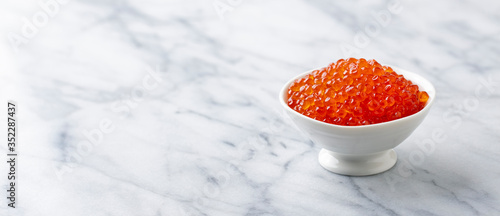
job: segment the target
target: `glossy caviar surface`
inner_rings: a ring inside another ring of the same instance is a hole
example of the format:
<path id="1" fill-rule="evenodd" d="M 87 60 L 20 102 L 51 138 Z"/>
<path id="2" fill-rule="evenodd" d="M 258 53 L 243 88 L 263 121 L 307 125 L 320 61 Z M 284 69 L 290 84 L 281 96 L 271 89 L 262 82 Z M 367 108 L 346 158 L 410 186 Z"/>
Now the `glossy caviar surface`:
<path id="1" fill-rule="evenodd" d="M 380 65 L 377 61 L 361 59 L 350 58 L 348 59 L 341 59 L 327 67 L 314 71 L 302 78 L 296 80 L 289 86 L 287 103 L 289 107 L 302 114 L 314 119 L 328 123 L 339 125 L 353 126 L 379 123 L 394 120 L 411 115 L 423 109 L 430 96 L 424 91 L 420 91 L 419 87 L 395 72 L 389 67 Z"/>

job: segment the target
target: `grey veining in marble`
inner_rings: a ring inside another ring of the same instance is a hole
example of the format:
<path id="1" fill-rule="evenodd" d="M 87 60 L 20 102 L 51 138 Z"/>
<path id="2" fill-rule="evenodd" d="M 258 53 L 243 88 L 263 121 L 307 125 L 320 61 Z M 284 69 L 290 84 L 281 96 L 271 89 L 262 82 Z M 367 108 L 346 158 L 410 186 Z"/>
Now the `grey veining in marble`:
<path id="1" fill-rule="evenodd" d="M 325 1 L 202 0 L 194 1 L 125 0 L 121 1 L 35 0 L 29 1 L 5 1 L 1 3 L 0 88 L 2 129 L 4 126 L 4 103 L 9 99 L 17 101 L 19 126 L 18 201 L 15 209 L 8 208 L 4 201 L 0 206 L 0 215 L 30 216 L 34 215 L 73 216 L 102 215 L 328 215 L 500 215 L 500 26 L 500 1 Z M 427 78 L 436 86 L 438 97 L 430 114 L 417 130 L 402 144 L 395 149 L 399 157 L 397 166 L 382 174 L 365 177 L 347 177 L 327 172 L 317 162 L 319 148 L 282 115 L 277 92 L 287 80 L 302 72 L 348 56 L 363 57 L 410 70 Z M 7 165 L 2 163 L 0 172 L 3 191 L 6 187 Z M 0 147 L 1 158 L 8 152 L 3 141 Z"/>

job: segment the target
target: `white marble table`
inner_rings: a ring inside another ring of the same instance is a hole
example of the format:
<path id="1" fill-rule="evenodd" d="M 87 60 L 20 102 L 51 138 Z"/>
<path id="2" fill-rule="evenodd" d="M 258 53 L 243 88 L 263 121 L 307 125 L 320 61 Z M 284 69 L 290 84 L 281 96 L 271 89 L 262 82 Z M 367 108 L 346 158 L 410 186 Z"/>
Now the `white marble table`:
<path id="1" fill-rule="evenodd" d="M 17 101 L 19 123 L 17 205 L 14 210 L 2 202 L 0 215 L 30 216 L 35 215 L 67 216 L 110 215 L 459 215 L 500 215 L 500 21 L 498 1 L 370 1 L 333 3 L 325 0 L 305 1 L 222 0 L 194 1 L 54 1 L 7 1 L 2 3 L 0 81 L 2 131 L 5 131 L 5 100 Z M 395 167 L 382 174 L 366 177 L 347 177 L 327 172 L 317 162 L 319 147 L 298 131 L 288 119 L 283 117 L 277 98 L 279 89 L 291 76 L 348 56 L 371 58 L 418 73 L 434 82 L 439 97 L 426 120 L 405 142 L 396 148 L 399 160 Z M 0 166 L 2 190 L 7 189 L 7 163 Z M 0 151 L 3 160 L 7 152 L 6 143 L 2 141 Z"/>

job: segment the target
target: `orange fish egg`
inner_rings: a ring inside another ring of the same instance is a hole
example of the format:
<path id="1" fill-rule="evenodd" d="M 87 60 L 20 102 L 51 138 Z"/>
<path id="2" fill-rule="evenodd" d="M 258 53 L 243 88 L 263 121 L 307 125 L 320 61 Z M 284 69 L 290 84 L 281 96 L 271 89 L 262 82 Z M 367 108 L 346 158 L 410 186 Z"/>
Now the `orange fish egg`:
<path id="1" fill-rule="evenodd" d="M 311 118 L 331 124 L 351 126 L 374 124 L 402 118 L 413 114 L 423 109 L 430 96 L 424 91 L 420 91 L 418 87 L 388 66 L 383 66 L 374 60 L 349 58 L 339 60 L 322 69 L 313 71 L 308 75 L 294 81 L 288 89 L 288 106 L 298 112 Z"/>

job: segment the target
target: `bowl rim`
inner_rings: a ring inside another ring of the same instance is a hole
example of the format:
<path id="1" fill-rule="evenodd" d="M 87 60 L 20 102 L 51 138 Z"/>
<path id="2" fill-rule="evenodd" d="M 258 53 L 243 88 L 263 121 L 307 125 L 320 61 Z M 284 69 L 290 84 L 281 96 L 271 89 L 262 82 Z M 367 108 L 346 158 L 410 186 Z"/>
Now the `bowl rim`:
<path id="1" fill-rule="evenodd" d="M 311 118 L 300 113 L 289 107 L 285 101 L 285 96 L 287 93 L 288 88 L 292 82 L 309 74 L 316 70 L 320 70 L 326 67 L 324 67 L 313 69 L 300 74 L 287 81 L 280 91 L 279 97 L 280 103 L 288 111 L 296 114 L 304 118 L 328 127 L 343 129 L 366 128 L 376 127 L 391 124 L 398 122 L 405 121 L 416 116 L 421 113 L 427 112 L 431 107 L 434 101 L 436 96 L 436 92 L 435 88 L 432 83 L 420 75 L 391 65 L 383 64 L 382 65 L 390 67 L 399 75 L 403 75 L 405 79 L 412 81 L 412 83 L 418 86 L 420 90 L 426 91 L 429 95 L 429 99 L 423 109 L 411 115 L 398 119 L 390 121 L 372 124 L 366 125 L 351 126 L 339 125 L 328 123 Z M 414 82 L 416 77 L 420 81 Z M 422 89 L 424 84 L 426 89 Z M 413 80 L 407 77 L 413 77 Z"/>

